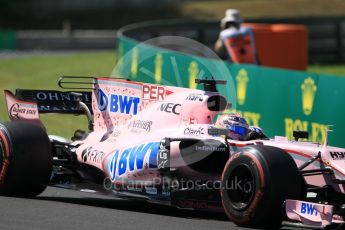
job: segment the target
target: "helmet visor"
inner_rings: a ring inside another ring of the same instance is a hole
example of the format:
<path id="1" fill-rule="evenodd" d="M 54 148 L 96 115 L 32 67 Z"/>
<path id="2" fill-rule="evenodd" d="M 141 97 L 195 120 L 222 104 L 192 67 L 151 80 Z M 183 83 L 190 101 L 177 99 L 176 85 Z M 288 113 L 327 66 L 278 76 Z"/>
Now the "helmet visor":
<path id="1" fill-rule="evenodd" d="M 242 135 L 240 136 L 245 136 L 247 131 L 247 129 L 245 127 L 237 125 L 234 125 L 230 126 L 230 131 L 235 132 L 237 134 Z"/>

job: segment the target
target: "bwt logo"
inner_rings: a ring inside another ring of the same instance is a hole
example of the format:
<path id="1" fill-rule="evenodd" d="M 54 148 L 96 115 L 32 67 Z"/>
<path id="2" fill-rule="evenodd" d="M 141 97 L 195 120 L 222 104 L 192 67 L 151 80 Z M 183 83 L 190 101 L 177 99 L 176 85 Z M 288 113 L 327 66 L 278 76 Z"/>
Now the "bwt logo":
<path id="1" fill-rule="evenodd" d="M 138 113 L 138 107 L 140 103 L 140 98 L 138 97 L 124 95 L 116 94 L 112 94 L 111 93 L 109 97 L 100 89 L 98 90 L 97 101 L 98 107 L 100 111 L 104 111 L 108 109 L 109 107 L 109 111 L 115 113 L 130 114 L 132 110 L 132 114 L 135 115 Z"/>
<path id="2" fill-rule="evenodd" d="M 302 214 L 313 215 L 317 216 L 318 213 L 314 205 L 309 203 L 302 203 L 301 205 L 301 209 L 300 211 Z"/>
<path id="3" fill-rule="evenodd" d="M 127 171 L 132 172 L 135 170 L 140 171 L 145 169 L 145 165 L 150 169 L 157 168 L 157 156 L 160 142 L 151 142 L 126 149 L 121 152 L 117 150 L 112 157 L 109 166 L 109 173 L 113 182 L 116 178 L 116 177 L 121 176 L 127 172 Z"/>

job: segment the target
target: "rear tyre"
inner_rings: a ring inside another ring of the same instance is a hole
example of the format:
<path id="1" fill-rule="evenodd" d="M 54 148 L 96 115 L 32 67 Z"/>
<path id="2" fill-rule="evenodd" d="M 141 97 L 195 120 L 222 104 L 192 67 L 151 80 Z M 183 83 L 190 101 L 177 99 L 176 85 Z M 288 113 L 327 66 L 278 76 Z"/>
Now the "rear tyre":
<path id="1" fill-rule="evenodd" d="M 20 197 L 35 197 L 44 191 L 49 181 L 52 170 L 52 152 L 49 139 L 45 131 L 40 126 L 25 122 L 8 122 L 6 123 L 0 123 L 0 195 Z"/>
<path id="2" fill-rule="evenodd" d="M 299 199 L 303 196 L 302 179 L 295 163 L 291 156 L 283 150 L 275 147 L 267 146 L 251 146 L 244 148 L 239 152 L 232 155 L 225 166 L 222 176 L 222 181 L 223 187 L 221 191 L 222 205 L 228 217 L 239 226 L 267 228 L 276 228 L 280 226 L 284 214 L 282 210 L 283 204 L 286 199 Z"/>

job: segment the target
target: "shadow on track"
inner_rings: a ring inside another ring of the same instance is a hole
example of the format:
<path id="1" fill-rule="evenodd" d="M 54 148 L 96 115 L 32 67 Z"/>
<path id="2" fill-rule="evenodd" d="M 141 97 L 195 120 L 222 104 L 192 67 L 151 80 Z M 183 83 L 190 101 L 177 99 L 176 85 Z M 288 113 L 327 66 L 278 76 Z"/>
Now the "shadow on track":
<path id="1" fill-rule="evenodd" d="M 118 200 L 86 197 L 82 198 L 61 197 L 57 197 L 41 196 L 34 199 L 42 200 L 60 202 L 68 203 L 73 204 L 90 206 L 104 208 L 121 210 L 125 211 L 146 213 L 151 214 L 166 215 L 166 216 L 187 218 L 194 219 L 208 219 L 224 221 L 229 221 L 225 214 L 221 213 L 204 212 L 187 210 L 183 210 L 163 205 L 148 203 L 150 202 L 140 201 Z"/>

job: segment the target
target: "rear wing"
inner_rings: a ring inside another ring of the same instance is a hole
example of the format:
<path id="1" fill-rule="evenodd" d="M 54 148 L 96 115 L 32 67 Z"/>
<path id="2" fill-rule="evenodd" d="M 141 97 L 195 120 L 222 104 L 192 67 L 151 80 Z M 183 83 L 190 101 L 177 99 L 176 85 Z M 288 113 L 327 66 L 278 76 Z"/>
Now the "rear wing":
<path id="1" fill-rule="evenodd" d="M 82 114 L 83 112 L 78 106 L 78 97 L 71 91 L 64 92 L 60 91 L 52 90 L 37 90 L 17 89 L 14 97 L 19 100 L 31 103 L 36 103 L 39 113 L 52 113 L 75 114 Z M 85 103 L 89 108 L 92 112 L 92 105 L 91 107 L 92 97 L 92 92 L 77 92 L 81 94 L 80 100 Z"/>
<path id="2" fill-rule="evenodd" d="M 49 90 L 29 90 L 17 89 L 15 96 L 11 91 L 5 90 L 5 95 L 7 107 L 8 115 L 11 120 L 14 121 L 18 120 L 32 122 L 30 123 L 35 123 L 44 128 L 44 126 L 40 120 L 40 113 L 51 113 L 74 114 L 81 114 L 85 113 L 78 105 L 76 96 L 71 93 L 73 92 L 47 91 Z M 91 112 L 91 92 L 82 92 L 82 96 L 81 98 L 89 108 Z"/>
<path id="3" fill-rule="evenodd" d="M 40 114 L 49 113 L 72 114 L 76 115 L 85 113 L 79 105 L 79 101 L 82 101 L 92 113 L 92 94 L 91 90 L 94 88 L 95 78 L 91 77 L 61 77 L 58 82 L 58 85 L 63 89 L 75 89 L 79 90 L 81 89 L 85 90 L 76 94 L 75 91 L 40 90 L 22 89 L 17 89 L 14 95 L 11 91 L 5 90 L 5 95 L 7 107 L 8 115 L 11 120 L 23 120 L 40 123 Z M 76 87 L 67 87 L 72 85 Z M 77 87 L 80 85 L 84 87 Z"/>
<path id="4" fill-rule="evenodd" d="M 9 114 L 11 118 L 11 116 L 19 116 L 14 114 L 18 111 L 14 108 L 18 107 L 19 111 L 24 112 L 24 108 L 32 108 L 38 112 L 36 113 L 51 113 L 74 114 L 82 114 L 83 112 L 78 106 L 77 102 L 78 98 L 71 92 L 66 92 L 51 90 L 53 91 L 45 90 L 39 90 L 17 89 L 14 95 L 11 91 L 5 90 L 5 96 Z M 82 94 L 81 99 L 89 108 L 91 110 L 92 95 L 91 92 L 78 92 Z M 32 112 L 27 111 L 28 114 Z M 34 114 L 34 112 L 31 113 Z"/>
<path id="5" fill-rule="evenodd" d="M 58 81 L 59 88 L 66 89 L 73 89 L 73 91 L 42 90 L 20 89 L 16 89 L 15 95 L 9 91 L 5 90 L 6 102 L 9 104 L 16 100 L 20 100 L 23 106 L 26 102 L 29 104 L 36 104 L 39 113 L 53 113 L 76 114 L 82 114 L 83 112 L 78 106 L 78 102 L 79 100 L 83 102 L 87 105 L 90 110 L 92 110 L 92 88 L 93 90 L 96 83 L 96 78 L 92 77 L 66 76 L 62 76 Z M 76 92 L 81 95 L 76 96 Z"/>

